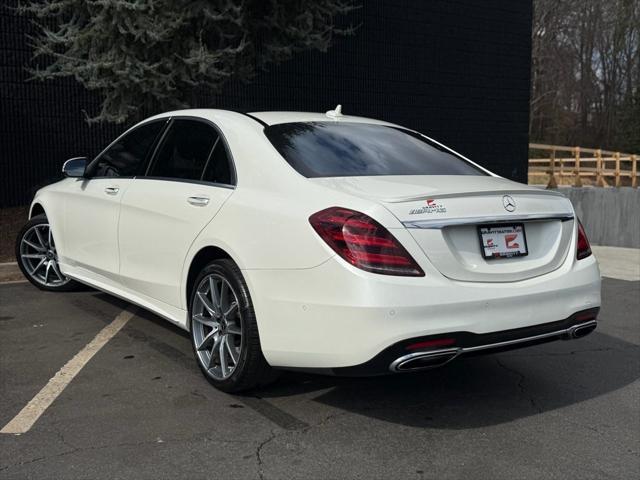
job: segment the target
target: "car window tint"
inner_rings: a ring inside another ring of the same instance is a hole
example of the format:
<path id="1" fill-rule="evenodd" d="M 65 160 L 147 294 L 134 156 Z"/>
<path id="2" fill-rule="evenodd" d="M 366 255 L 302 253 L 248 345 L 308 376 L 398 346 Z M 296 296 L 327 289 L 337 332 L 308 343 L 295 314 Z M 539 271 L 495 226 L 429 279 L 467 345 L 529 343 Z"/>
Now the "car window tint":
<path id="1" fill-rule="evenodd" d="M 173 121 L 164 139 L 148 176 L 194 180 L 200 180 L 218 135 L 214 128 L 202 122 L 178 119 Z"/>
<path id="2" fill-rule="evenodd" d="M 150 150 L 163 127 L 165 121 L 158 121 L 149 123 L 141 126 L 132 131 L 121 138 L 107 149 L 97 160 L 97 165 L 92 168 L 93 172 L 93 176 L 104 177 L 125 177 L 134 176 L 140 174 L 146 158 Z"/>
<path id="3" fill-rule="evenodd" d="M 289 164 L 305 177 L 407 175 L 487 175 L 482 170 L 421 135 L 405 129 L 384 125 L 332 122 L 281 123 L 265 128 L 266 136 Z"/>
<path id="4" fill-rule="evenodd" d="M 221 184 L 231 185 L 232 183 L 231 166 L 229 158 L 223 141 L 218 141 L 204 173 L 203 180 Z"/>

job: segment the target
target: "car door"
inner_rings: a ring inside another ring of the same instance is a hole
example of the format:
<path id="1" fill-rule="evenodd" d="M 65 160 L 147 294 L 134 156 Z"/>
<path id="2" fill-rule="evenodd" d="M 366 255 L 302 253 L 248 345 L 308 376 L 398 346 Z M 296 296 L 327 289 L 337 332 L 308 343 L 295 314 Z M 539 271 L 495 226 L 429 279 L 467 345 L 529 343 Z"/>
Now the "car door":
<path id="1" fill-rule="evenodd" d="M 100 283 L 113 284 L 118 283 L 119 265 L 117 238 L 120 203 L 124 193 L 130 186 L 135 176 L 145 169 L 147 160 L 167 121 L 167 119 L 142 124 L 128 131 L 116 140 L 91 162 L 86 171 L 86 178 L 78 179 L 71 185 L 65 198 L 64 219 L 64 261 L 76 274 Z"/>
<path id="2" fill-rule="evenodd" d="M 235 175 L 232 162 L 225 141 L 218 129 L 208 121 L 190 118 L 173 118 L 158 147 L 146 175 L 135 178 L 124 194 L 121 206 L 119 226 L 120 272 L 123 284 L 138 294 L 158 300 L 174 307 L 183 308 L 180 290 L 182 268 L 189 248 L 202 229 L 209 223 L 232 193 L 235 185 Z"/>

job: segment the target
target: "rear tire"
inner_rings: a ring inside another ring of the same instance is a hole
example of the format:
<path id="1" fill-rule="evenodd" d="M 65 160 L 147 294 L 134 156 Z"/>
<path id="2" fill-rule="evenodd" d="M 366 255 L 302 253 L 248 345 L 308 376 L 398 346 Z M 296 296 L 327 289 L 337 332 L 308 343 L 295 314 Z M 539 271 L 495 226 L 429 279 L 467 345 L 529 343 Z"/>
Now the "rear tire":
<path id="1" fill-rule="evenodd" d="M 20 231 L 16 239 L 15 250 L 16 259 L 19 267 L 23 274 L 33 285 L 42 290 L 59 292 L 76 290 L 80 287 L 79 283 L 67 277 L 60 271 L 58 263 L 58 256 L 48 220 L 43 213 L 30 219 Z"/>
<path id="2" fill-rule="evenodd" d="M 234 262 L 228 259 L 220 259 L 212 262 L 203 268 L 195 281 L 189 304 L 189 312 L 191 339 L 195 357 L 202 372 L 207 380 L 218 389 L 230 393 L 245 391 L 269 383 L 275 379 L 276 373 L 268 364 L 262 353 L 255 313 L 246 283 L 240 270 Z"/>

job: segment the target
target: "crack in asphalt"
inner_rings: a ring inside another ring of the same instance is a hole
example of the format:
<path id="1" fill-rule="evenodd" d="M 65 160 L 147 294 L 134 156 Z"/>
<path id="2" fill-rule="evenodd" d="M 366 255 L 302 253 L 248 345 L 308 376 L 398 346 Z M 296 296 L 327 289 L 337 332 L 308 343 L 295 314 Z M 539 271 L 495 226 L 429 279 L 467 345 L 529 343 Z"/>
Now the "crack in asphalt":
<path id="1" fill-rule="evenodd" d="M 260 480 L 264 480 L 264 473 L 263 468 L 264 462 L 261 455 L 262 449 L 269 443 L 279 436 L 274 428 L 271 432 L 269 437 L 258 445 L 255 452 L 257 463 L 258 470 L 257 471 L 258 477 Z M 286 429 L 283 433 L 287 433 Z"/>
<path id="2" fill-rule="evenodd" d="M 159 440 L 151 440 L 135 442 L 130 442 L 110 443 L 85 447 L 78 447 L 67 441 L 63 433 L 58 428 L 52 428 L 51 432 L 55 434 L 59 440 L 68 450 L 52 455 L 47 455 L 8 465 L 0 468 L 1 471 L 32 464 L 47 460 L 71 455 L 79 452 L 88 451 L 92 451 L 109 448 L 130 447 L 162 443 L 181 443 L 188 442 L 209 432 L 198 432 L 186 437 L 177 437 Z M 255 456 L 257 463 L 258 469 L 257 473 L 260 480 L 264 480 L 265 476 L 264 471 L 265 462 L 262 452 L 267 445 L 275 440 L 288 434 L 299 434 L 303 435 L 307 433 L 312 429 L 320 427 L 341 416 L 347 415 L 350 413 L 341 411 L 329 414 L 315 424 L 304 424 L 304 426 L 295 429 L 289 428 L 280 428 L 272 429 L 269 436 L 258 444 L 255 450 Z M 214 440 L 210 437 L 204 437 L 205 439 L 219 443 L 249 444 L 254 442 L 246 441 L 234 441 L 230 440 L 220 441 Z"/>
<path id="3" fill-rule="evenodd" d="M 524 383 L 525 383 L 526 378 L 524 374 L 514 368 L 506 366 L 500 359 L 496 357 L 495 359 L 498 365 L 505 370 L 519 377 L 517 385 L 518 388 L 522 397 L 528 400 L 532 408 L 538 413 L 543 413 L 543 411 L 531 394 L 528 393 Z"/>
<path id="4" fill-rule="evenodd" d="M 606 441 L 607 439 L 606 435 L 597 428 L 594 426 L 588 424 L 584 424 L 573 420 L 561 414 L 561 418 L 566 422 L 570 424 L 593 432 L 598 434 L 602 439 Z"/>
<path id="5" fill-rule="evenodd" d="M 259 444 L 256 449 L 255 453 L 258 469 L 257 473 L 260 480 L 265 480 L 265 476 L 264 469 L 265 461 L 262 454 L 263 449 L 270 443 L 279 438 L 289 434 L 297 434 L 304 435 L 313 429 L 323 426 L 335 418 L 349 414 L 349 412 L 340 411 L 328 415 L 318 422 L 314 424 L 307 424 L 303 427 L 296 429 L 282 429 L 278 434 L 276 429 L 272 429 L 270 436 Z"/>
<path id="6" fill-rule="evenodd" d="M 78 452 L 102 450 L 102 449 L 124 447 L 135 447 L 144 445 L 185 443 L 193 440 L 201 436 L 205 440 L 214 442 L 220 444 L 248 444 L 254 442 L 241 440 L 228 440 L 220 441 L 208 436 L 203 436 L 211 431 L 195 433 L 186 437 L 176 437 L 164 439 L 157 438 L 154 440 L 150 440 L 135 442 L 131 442 L 109 443 L 98 445 L 83 447 L 78 447 L 67 441 L 62 433 L 56 427 L 50 431 L 57 436 L 62 444 L 66 446 L 68 450 L 52 455 L 47 455 L 0 467 L 0 471 L 4 471 L 14 468 L 32 464 L 42 461 L 71 455 Z"/>

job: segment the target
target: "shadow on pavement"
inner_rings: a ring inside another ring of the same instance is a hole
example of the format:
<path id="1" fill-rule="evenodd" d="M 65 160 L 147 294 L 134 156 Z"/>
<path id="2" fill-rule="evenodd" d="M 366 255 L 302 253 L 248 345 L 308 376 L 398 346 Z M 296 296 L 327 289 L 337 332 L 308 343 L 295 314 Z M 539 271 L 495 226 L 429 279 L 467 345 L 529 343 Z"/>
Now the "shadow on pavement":
<path id="1" fill-rule="evenodd" d="M 338 409 L 388 422 L 423 428 L 466 429 L 498 424 L 565 407 L 597 397 L 622 388 L 636 380 L 640 375 L 638 364 L 639 347 L 603 333 L 595 332 L 588 338 L 570 342 L 563 342 L 506 353 L 461 359 L 441 368 L 420 373 L 360 379 L 326 377 L 298 374 L 286 374 L 274 385 L 258 393 L 263 398 L 283 397 L 316 391 L 322 392 L 313 400 Z"/>
<path id="2" fill-rule="evenodd" d="M 540 413 L 556 410 L 595 398 L 625 387 L 640 377 L 639 346 L 597 330 L 589 336 L 578 340 L 552 343 L 498 354 L 458 359 L 444 367 L 419 373 L 366 378 L 344 378 L 285 372 L 276 383 L 246 395 L 267 399 L 273 399 L 317 393 L 313 401 L 344 411 L 388 422 L 415 427 L 441 429 L 469 429 L 504 423 Z M 180 335 L 179 350 L 173 347 L 164 348 L 162 339 L 153 338 L 158 351 L 186 365 L 194 366 L 188 334 L 177 326 L 141 309 L 138 316 L 165 329 L 168 333 Z M 616 304 L 619 314 L 633 307 L 634 299 L 629 303 L 628 290 L 636 285 L 621 285 L 608 281 L 605 290 L 611 290 L 606 297 L 617 303 L 613 286 L 627 292 L 625 305 Z M 109 304 L 125 306 L 126 302 L 98 292 L 94 297 Z M 150 341 L 143 334 L 141 340 Z"/>

